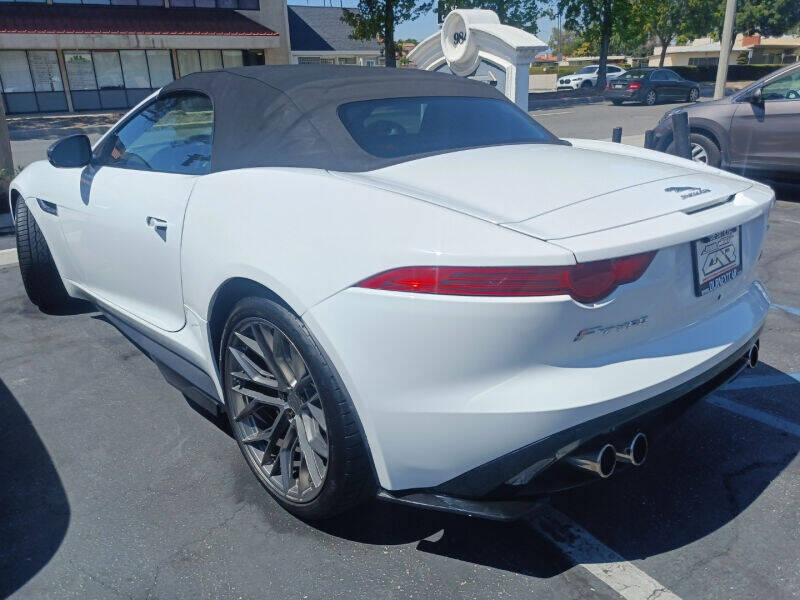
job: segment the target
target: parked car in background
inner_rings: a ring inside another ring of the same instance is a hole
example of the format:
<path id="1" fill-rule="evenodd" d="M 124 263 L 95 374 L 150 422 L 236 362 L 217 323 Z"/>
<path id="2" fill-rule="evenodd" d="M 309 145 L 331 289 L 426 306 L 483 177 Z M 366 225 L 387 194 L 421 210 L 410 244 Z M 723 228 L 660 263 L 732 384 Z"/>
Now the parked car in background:
<path id="1" fill-rule="evenodd" d="M 717 167 L 770 175 L 789 175 L 795 179 L 800 173 L 800 62 L 773 72 L 737 93 L 719 100 L 699 103 L 674 109 L 666 113 L 654 131 L 654 149 L 671 152 L 673 143 L 671 117 L 678 112 L 686 112 L 689 117 L 691 151 L 693 160 Z"/>
<path id="2" fill-rule="evenodd" d="M 599 65 L 592 65 L 581 68 L 572 75 L 562 77 L 558 80 L 557 89 L 562 90 L 594 87 L 597 82 Z M 616 79 L 624 75 L 626 71 L 620 67 L 613 65 L 607 65 L 606 80 L 611 80 Z"/>
<path id="3" fill-rule="evenodd" d="M 679 100 L 695 102 L 700 98 L 700 88 L 698 83 L 686 80 L 672 70 L 660 68 L 638 68 L 627 72 L 622 76 L 608 83 L 605 92 L 605 98 L 612 101 L 614 105 L 619 105 L 626 101 L 635 101 L 651 106 L 661 101 L 672 100 Z"/>

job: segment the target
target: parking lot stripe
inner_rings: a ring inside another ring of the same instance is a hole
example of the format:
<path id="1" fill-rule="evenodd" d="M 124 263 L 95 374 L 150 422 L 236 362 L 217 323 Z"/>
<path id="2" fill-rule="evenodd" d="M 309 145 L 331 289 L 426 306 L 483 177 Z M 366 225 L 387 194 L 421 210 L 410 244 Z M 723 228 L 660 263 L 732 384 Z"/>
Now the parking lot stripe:
<path id="1" fill-rule="evenodd" d="M 706 401 L 714 405 L 734 413 L 751 419 L 784 432 L 800 437 L 800 424 L 773 415 L 768 413 L 716 395 L 706 397 Z"/>
<path id="2" fill-rule="evenodd" d="M 531 526 L 554 544 L 575 563 L 584 568 L 627 600 L 645 600 L 656 597 L 660 600 L 681 600 L 675 594 L 601 542 L 570 518 L 551 506 L 544 505 L 527 519 Z"/>
<path id="3" fill-rule="evenodd" d="M 0 267 L 5 266 L 12 265 L 16 265 L 18 262 L 17 250 L 12 248 L 13 249 L 0 250 Z"/>
<path id="4" fill-rule="evenodd" d="M 776 308 L 789 313 L 796 316 L 800 316 L 800 310 L 789 306 L 778 304 L 772 303 L 770 308 Z"/>
<path id="5" fill-rule="evenodd" d="M 793 373 L 783 373 L 771 375 L 761 375 L 742 377 L 730 382 L 721 388 L 723 390 L 732 390 L 751 389 L 767 387 L 775 387 L 800 383 L 800 371 Z"/>

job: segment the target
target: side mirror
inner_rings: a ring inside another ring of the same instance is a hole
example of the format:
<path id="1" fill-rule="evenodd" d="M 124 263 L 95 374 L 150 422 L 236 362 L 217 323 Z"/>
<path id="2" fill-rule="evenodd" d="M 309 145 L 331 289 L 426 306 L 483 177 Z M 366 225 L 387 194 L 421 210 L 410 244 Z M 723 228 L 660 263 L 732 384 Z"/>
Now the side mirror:
<path id="1" fill-rule="evenodd" d="M 47 151 L 47 156 L 49 161 L 54 167 L 61 168 L 71 168 L 82 167 L 88 165 L 92 157 L 91 144 L 89 138 L 83 134 L 76 134 L 61 139 L 52 144 Z"/>
<path id="2" fill-rule="evenodd" d="M 747 97 L 747 101 L 755 105 L 762 106 L 764 103 L 762 92 L 762 88 L 758 87 Z"/>

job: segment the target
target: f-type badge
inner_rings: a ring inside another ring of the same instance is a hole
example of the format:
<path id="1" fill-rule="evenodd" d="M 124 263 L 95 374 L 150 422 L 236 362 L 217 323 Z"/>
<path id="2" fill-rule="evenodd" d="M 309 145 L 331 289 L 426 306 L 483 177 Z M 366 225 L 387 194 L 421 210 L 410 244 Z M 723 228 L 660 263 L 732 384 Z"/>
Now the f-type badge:
<path id="1" fill-rule="evenodd" d="M 641 325 L 647 322 L 649 316 L 645 315 L 638 318 L 609 326 L 596 326 L 580 330 L 576 335 L 572 342 L 579 341 L 592 334 L 596 334 L 607 335 L 607 333 L 624 331 L 636 326 Z"/>
<path id="2" fill-rule="evenodd" d="M 686 199 L 695 196 L 696 196 L 711 192 L 709 191 L 711 190 L 703 188 L 687 186 L 677 186 L 665 188 L 664 192 L 674 192 L 680 194 L 682 199 Z"/>

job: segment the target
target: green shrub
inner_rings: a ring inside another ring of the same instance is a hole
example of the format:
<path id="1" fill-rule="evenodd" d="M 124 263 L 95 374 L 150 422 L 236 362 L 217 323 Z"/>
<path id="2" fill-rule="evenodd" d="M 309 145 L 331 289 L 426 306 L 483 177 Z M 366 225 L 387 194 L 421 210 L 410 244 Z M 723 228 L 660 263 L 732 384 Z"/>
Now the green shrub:
<path id="1" fill-rule="evenodd" d="M 569 75 L 574 73 L 582 67 L 576 66 L 560 66 L 557 70 L 556 66 L 550 66 L 544 67 L 542 66 L 530 67 L 530 74 L 535 75 L 544 75 L 542 74 L 550 75 L 557 74 L 560 76 Z"/>
<path id="2" fill-rule="evenodd" d="M 743 65 L 735 64 L 728 67 L 728 81 L 753 81 L 759 79 L 781 67 L 780 65 Z M 686 79 L 698 82 L 712 82 L 716 80 L 717 67 L 713 66 L 673 66 L 668 68 L 674 71 Z"/>

